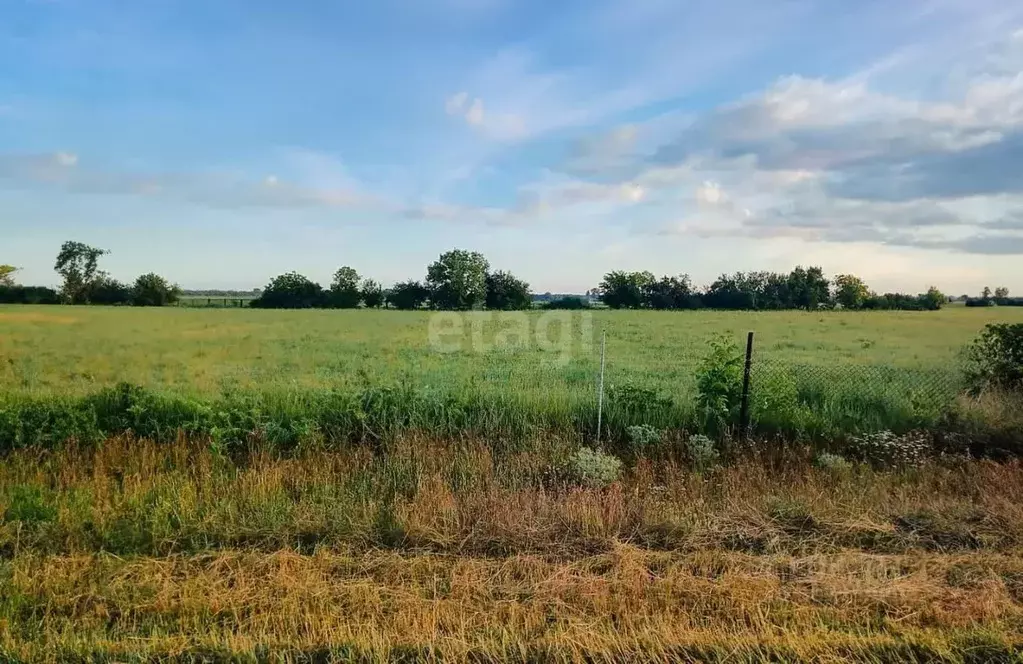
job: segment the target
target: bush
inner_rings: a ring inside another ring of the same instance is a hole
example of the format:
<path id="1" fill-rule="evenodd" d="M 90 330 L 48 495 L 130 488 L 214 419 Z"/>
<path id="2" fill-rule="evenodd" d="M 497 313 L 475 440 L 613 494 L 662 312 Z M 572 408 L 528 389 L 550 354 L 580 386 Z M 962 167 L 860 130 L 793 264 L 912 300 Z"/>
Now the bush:
<path id="1" fill-rule="evenodd" d="M 542 303 L 541 308 L 547 310 L 579 310 L 591 308 L 589 301 L 581 297 L 568 296 L 559 298 Z"/>
<path id="2" fill-rule="evenodd" d="M 251 302 L 250 306 L 257 308 L 274 308 L 295 309 L 319 307 L 325 305 L 325 293 L 320 285 L 297 273 L 292 272 L 275 277 L 264 290 L 260 297 Z"/>
<path id="3" fill-rule="evenodd" d="M 0 286 L 0 304 L 60 304 L 60 295 L 53 289 L 42 287 L 14 286 Z"/>
<path id="4" fill-rule="evenodd" d="M 647 424 L 627 426 L 626 434 L 630 447 L 634 454 L 641 456 L 661 441 L 661 434 L 659 430 L 652 426 Z"/>
<path id="5" fill-rule="evenodd" d="M 88 296 L 87 303 L 102 305 L 116 305 L 131 304 L 133 297 L 133 293 L 130 287 L 114 279 L 107 277 L 103 277 L 88 287 Z"/>
<path id="6" fill-rule="evenodd" d="M 970 348 L 968 354 L 968 374 L 971 386 L 976 393 L 991 388 L 1014 391 L 1023 389 L 1023 323 L 1011 324 L 989 324 Z"/>
<path id="7" fill-rule="evenodd" d="M 132 305 L 137 306 L 164 306 L 174 304 L 178 301 L 181 291 L 176 285 L 172 285 L 162 277 L 154 273 L 148 273 L 137 278 L 132 289 Z"/>
<path id="8" fill-rule="evenodd" d="M 846 454 L 858 461 L 871 464 L 876 467 L 910 467 L 920 465 L 932 452 L 931 435 L 923 431 L 913 432 L 900 436 L 890 431 L 883 431 L 854 437 L 846 445 Z"/>
<path id="9" fill-rule="evenodd" d="M 841 455 L 825 452 L 818 454 L 814 461 L 814 465 L 821 469 L 833 472 L 840 473 L 848 472 L 852 469 L 853 464 Z"/>
<path id="10" fill-rule="evenodd" d="M 581 447 L 569 460 L 569 471 L 572 478 L 576 483 L 592 488 L 604 488 L 617 481 L 621 475 L 622 463 L 617 457 L 586 447 Z"/>
<path id="11" fill-rule="evenodd" d="M 394 285 L 386 294 L 386 300 L 389 305 L 397 309 L 404 310 L 412 310 L 420 308 L 427 300 L 429 296 L 429 290 L 419 282 L 414 280 L 408 280 Z"/>
<path id="12" fill-rule="evenodd" d="M 697 374 L 697 404 L 699 413 L 707 429 L 720 432 L 725 429 L 733 420 L 741 403 L 744 361 L 737 345 L 727 339 L 717 339 L 710 342 L 711 351 L 701 364 Z"/>
<path id="13" fill-rule="evenodd" d="M 685 445 L 686 451 L 693 466 L 698 472 L 703 472 L 713 467 L 718 461 L 720 456 L 714 441 L 707 436 L 700 434 L 690 436 Z"/>

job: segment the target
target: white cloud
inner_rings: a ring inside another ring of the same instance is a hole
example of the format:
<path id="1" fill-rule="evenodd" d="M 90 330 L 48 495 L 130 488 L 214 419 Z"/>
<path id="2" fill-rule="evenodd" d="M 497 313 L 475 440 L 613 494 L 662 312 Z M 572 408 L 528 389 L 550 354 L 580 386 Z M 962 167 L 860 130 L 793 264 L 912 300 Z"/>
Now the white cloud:
<path id="1" fill-rule="evenodd" d="M 63 152 L 60 152 L 53 156 L 57 165 L 65 167 L 73 167 L 77 165 L 78 161 L 78 157 L 76 154 Z"/>

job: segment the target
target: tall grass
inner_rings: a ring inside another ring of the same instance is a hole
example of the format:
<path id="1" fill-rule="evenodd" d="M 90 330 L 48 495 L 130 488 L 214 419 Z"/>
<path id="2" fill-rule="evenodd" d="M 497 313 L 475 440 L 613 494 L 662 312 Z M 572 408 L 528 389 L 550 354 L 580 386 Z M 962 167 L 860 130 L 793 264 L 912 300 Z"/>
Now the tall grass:
<path id="1" fill-rule="evenodd" d="M 563 441 L 542 440 L 502 454 L 480 441 L 399 440 L 384 452 L 365 444 L 337 453 L 308 448 L 287 459 L 256 448 L 230 459 L 205 440 L 150 441 L 120 437 L 89 447 L 10 452 L 0 468 L 0 656 L 8 661 L 653 661 L 1016 661 L 1023 653 L 1023 472 L 1018 463 L 958 462 L 895 472 L 818 470 L 795 457 L 754 459 L 699 475 L 672 461 L 635 460 L 621 482 L 601 490 L 550 484 L 546 468 L 570 447 Z"/>

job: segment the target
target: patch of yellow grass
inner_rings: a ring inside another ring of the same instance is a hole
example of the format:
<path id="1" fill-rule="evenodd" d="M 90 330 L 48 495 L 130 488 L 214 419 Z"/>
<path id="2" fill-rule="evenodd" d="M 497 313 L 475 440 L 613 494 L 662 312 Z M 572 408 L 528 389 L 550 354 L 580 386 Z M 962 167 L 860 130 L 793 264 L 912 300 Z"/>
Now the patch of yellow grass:
<path id="1" fill-rule="evenodd" d="M 29 311 L 27 312 L 0 312 L 0 323 L 50 323 L 64 325 L 74 324 L 80 322 L 79 318 L 62 315 L 53 315 L 37 311 Z"/>

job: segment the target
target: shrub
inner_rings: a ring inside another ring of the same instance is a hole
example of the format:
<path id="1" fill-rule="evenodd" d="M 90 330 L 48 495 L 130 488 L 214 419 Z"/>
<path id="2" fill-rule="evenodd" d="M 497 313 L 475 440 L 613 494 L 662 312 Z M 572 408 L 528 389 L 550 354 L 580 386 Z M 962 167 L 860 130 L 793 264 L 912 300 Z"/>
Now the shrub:
<path id="1" fill-rule="evenodd" d="M 567 296 L 554 299 L 543 303 L 541 307 L 547 310 L 579 310 L 591 308 L 589 301 L 581 297 L 573 296 Z"/>
<path id="2" fill-rule="evenodd" d="M 276 277 L 266 287 L 259 298 L 252 301 L 249 306 L 260 308 L 280 308 L 289 309 L 310 308 L 323 306 L 325 297 L 322 287 L 304 276 L 294 272 L 290 272 Z"/>
<path id="3" fill-rule="evenodd" d="M 663 396 L 655 389 L 639 386 L 629 382 L 622 384 L 608 386 L 608 404 L 633 415 L 642 416 L 651 414 L 658 411 L 670 408 L 672 404 L 670 398 Z"/>
<path id="4" fill-rule="evenodd" d="M 572 455 L 569 461 L 569 469 L 572 479 L 579 484 L 592 488 L 604 488 L 618 480 L 621 474 L 622 463 L 617 457 L 586 447 L 582 447 Z"/>
<path id="5" fill-rule="evenodd" d="M 847 472 L 852 469 L 853 465 L 850 461 L 840 455 L 826 452 L 822 452 L 814 459 L 814 465 L 821 469 L 836 472 Z"/>
<path id="6" fill-rule="evenodd" d="M 641 455 L 661 441 L 661 434 L 659 430 L 652 426 L 647 424 L 641 424 L 627 427 L 626 434 L 630 447 L 635 455 Z"/>
<path id="7" fill-rule="evenodd" d="M 132 289 L 132 305 L 137 306 L 164 306 L 173 304 L 177 302 L 181 291 L 176 285 L 172 285 L 162 277 L 154 273 L 148 273 L 137 278 Z"/>
<path id="8" fill-rule="evenodd" d="M 700 472 L 707 470 L 714 466 L 719 461 L 719 453 L 713 440 L 707 436 L 700 434 L 690 436 L 685 445 L 687 453 L 695 469 Z"/>
<path id="9" fill-rule="evenodd" d="M 55 290 L 48 288 L 42 287 L 16 286 L 0 286 L 0 304 L 60 304 L 60 296 Z"/>
<path id="10" fill-rule="evenodd" d="M 86 303 L 105 305 L 114 305 L 131 304 L 133 297 L 133 293 L 130 287 L 114 279 L 105 276 L 98 279 L 87 287 L 88 299 Z"/>
<path id="11" fill-rule="evenodd" d="M 846 446 L 847 455 L 858 461 L 871 464 L 876 467 L 906 467 L 918 466 L 925 460 L 932 450 L 930 435 L 922 430 L 900 436 L 888 430 L 853 437 Z"/>
<path id="12" fill-rule="evenodd" d="M 427 300 L 429 296 L 429 290 L 419 282 L 414 280 L 396 283 L 386 294 L 386 300 L 389 305 L 397 309 L 406 310 L 412 310 L 420 308 Z"/>
<path id="13" fill-rule="evenodd" d="M 975 393 L 991 388 L 997 388 L 1013 391 L 1023 389 L 1023 323 L 1011 324 L 989 324 L 970 348 L 968 354 L 969 365 L 968 370 L 969 379 Z"/>
<path id="14" fill-rule="evenodd" d="M 509 272 L 498 271 L 486 275 L 486 292 L 485 305 L 487 309 L 498 310 L 519 310 L 530 309 L 532 302 L 529 284 L 517 278 Z"/>
<path id="15" fill-rule="evenodd" d="M 697 404 L 699 413 L 708 429 L 721 432 L 733 420 L 741 402 L 744 361 L 737 345 L 725 338 L 710 341 L 711 351 L 701 364 L 697 374 Z"/>

